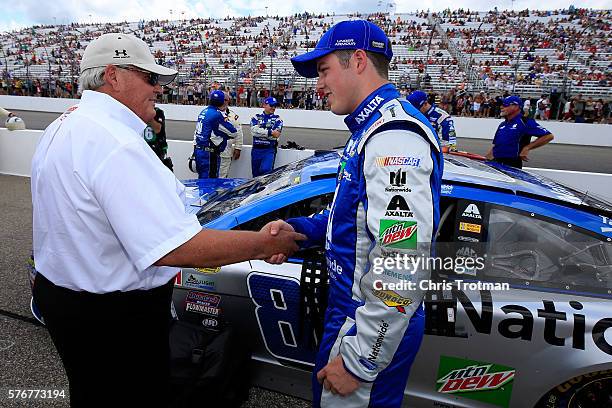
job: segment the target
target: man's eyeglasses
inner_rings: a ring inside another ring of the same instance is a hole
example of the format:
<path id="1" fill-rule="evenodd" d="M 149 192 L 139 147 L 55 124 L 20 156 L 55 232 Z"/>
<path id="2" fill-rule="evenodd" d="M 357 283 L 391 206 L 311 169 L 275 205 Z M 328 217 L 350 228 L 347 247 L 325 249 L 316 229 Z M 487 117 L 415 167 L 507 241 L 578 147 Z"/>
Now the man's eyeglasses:
<path id="1" fill-rule="evenodd" d="M 146 78 L 147 83 L 153 86 L 155 86 L 159 84 L 159 74 L 154 73 L 136 68 L 132 66 L 123 66 L 119 65 L 116 67 L 126 70 L 138 72 L 146 74 L 145 78 Z"/>

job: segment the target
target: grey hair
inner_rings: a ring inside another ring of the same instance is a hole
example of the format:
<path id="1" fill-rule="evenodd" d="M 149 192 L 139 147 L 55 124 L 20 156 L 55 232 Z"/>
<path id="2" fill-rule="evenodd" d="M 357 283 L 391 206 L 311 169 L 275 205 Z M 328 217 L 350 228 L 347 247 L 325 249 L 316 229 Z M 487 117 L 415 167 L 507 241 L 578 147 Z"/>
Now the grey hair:
<path id="1" fill-rule="evenodd" d="M 78 92 L 81 93 L 86 90 L 96 90 L 105 84 L 105 82 L 103 78 L 105 70 L 105 66 L 101 67 L 97 67 L 89 68 L 85 70 L 80 74 L 78 84 Z"/>

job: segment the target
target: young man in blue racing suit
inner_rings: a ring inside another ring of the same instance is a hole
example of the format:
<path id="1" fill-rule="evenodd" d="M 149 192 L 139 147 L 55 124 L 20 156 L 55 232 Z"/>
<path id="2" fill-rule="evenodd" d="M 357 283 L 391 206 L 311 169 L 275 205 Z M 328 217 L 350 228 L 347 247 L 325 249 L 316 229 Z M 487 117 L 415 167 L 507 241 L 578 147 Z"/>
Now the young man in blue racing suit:
<path id="1" fill-rule="evenodd" d="M 251 131 L 253 138 L 253 143 L 251 157 L 251 164 L 253 177 L 269 173 L 273 170 L 277 150 L 278 140 L 282 132 L 283 122 L 275 112 L 278 103 L 275 97 L 268 97 L 263 101 L 264 113 L 256 114 L 251 120 Z"/>
<path id="2" fill-rule="evenodd" d="M 420 279 L 426 279 L 427 271 L 417 268 L 408 273 L 396 264 L 380 266 L 384 258 L 429 252 L 439 220 L 439 198 L 443 161 L 436 133 L 421 113 L 400 97 L 398 90 L 388 80 L 388 66 L 393 54 L 389 40 L 381 29 L 367 20 L 339 22 L 324 34 L 313 51 L 293 58 L 292 63 L 298 74 L 307 77 L 318 77 L 317 86 L 328 98 L 332 111 L 339 115 L 349 114 L 344 121 L 352 134 L 345 147 L 339 166 L 334 200 L 329 210 L 311 217 L 294 218 L 287 221 L 294 229 L 307 235 L 306 246 L 325 243 L 327 267 L 330 278 L 330 289 L 323 336 L 317 356 L 313 376 L 313 403 L 315 407 L 400 407 L 411 365 L 420 346 L 424 328 L 423 291 L 418 284 Z M 388 284 L 415 283 L 411 289 Z"/>
<path id="3" fill-rule="evenodd" d="M 209 106 L 202 110 L 198 117 L 194 134 L 194 155 L 199 178 L 218 178 L 220 165 L 220 154 L 226 147 L 228 139 L 233 139 L 237 133 L 237 129 L 230 123 L 221 111 L 224 107 L 226 97 L 222 91 L 218 90 L 213 90 L 209 97 Z"/>
<path id="4" fill-rule="evenodd" d="M 411 93 L 407 98 L 408 101 L 422 113 L 423 113 L 437 133 L 442 144 L 443 152 L 453 151 L 457 151 L 456 130 L 455 132 L 454 122 L 450 114 L 444 110 L 438 107 L 434 104 L 430 104 L 428 100 L 428 95 L 422 91 L 418 90 Z"/>

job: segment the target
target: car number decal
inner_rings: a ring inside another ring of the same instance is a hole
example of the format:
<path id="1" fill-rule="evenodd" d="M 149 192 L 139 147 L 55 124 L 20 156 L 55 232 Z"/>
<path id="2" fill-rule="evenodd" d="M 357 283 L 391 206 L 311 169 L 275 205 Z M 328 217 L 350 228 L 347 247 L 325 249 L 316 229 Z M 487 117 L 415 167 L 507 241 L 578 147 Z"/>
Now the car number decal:
<path id="1" fill-rule="evenodd" d="M 307 337 L 312 331 L 307 327 L 308 323 L 300 319 L 300 288 L 299 281 L 294 278 L 257 272 L 253 272 L 247 276 L 247 284 L 250 296 L 256 307 L 255 312 L 262 338 L 269 353 L 277 358 L 310 365 L 314 365 L 316 351 L 308 347 L 309 341 Z"/>

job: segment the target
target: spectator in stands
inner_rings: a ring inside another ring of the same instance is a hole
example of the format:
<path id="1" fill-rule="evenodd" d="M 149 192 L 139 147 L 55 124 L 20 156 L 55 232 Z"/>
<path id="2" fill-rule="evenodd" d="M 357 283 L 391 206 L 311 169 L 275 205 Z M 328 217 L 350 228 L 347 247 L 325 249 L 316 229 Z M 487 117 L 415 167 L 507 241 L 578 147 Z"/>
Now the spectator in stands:
<path id="1" fill-rule="evenodd" d="M 229 108 L 230 101 L 229 97 L 228 99 L 221 108 L 221 110 L 225 115 L 228 121 L 236 128 L 237 132 L 234 139 L 228 141 L 226 148 L 221 153 L 221 161 L 219 173 L 219 178 L 227 178 L 229 174 L 231 163 L 240 158 L 243 141 L 243 133 L 241 124 L 239 120 L 239 116 Z"/>
<path id="2" fill-rule="evenodd" d="M 548 106 L 548 100 L 546 95 L 542 95 L 540 99 L 537 100 L 536 105 L 536 112 L 534 116 L 534 119 L 546 120 L 545 113 L 546 110 Z"/>
<path id="3" fill-rule="evenodd" d="M 155 111 L 156 113 L 154 118 L 148 122 L 144 132 L 144 138 L 147 143 L 152 149 L 166 167 L 173 171 L 173 164 L 171 158 L 167 156 L 168 146 L 165 127 L 165 115 L 163 109 L 155 107 Z"/>
<path id="4" fill-rule="evenodd" d="M 194 135 L 194 157 L 199 178 L 219 178 L 220 158 L 221 152 L 225 150 L 229 139 L 233 139 L 237 134 L 237 130 L 227 119 L 221 111 L 225 105 L 226 97 L 223 91 L 219 90 L 213 90 L 209 96 L 209 105 L 201 111 L 198 118 Z"/>
<path id="5" fill-rule="evenodd" d="M 531 100 L 528 98 L 527 97 L 524 101 L 523 108 L 523 116 L 526 117 L 530 117 L 531 111 Z"/>
<path id="6" fill-rule="evenodd" d="M 584 123 L 584 120 L 585 102 L 582 98 L 582 94 L 578 94 L 574 101 L 574 105 L 572 113 L 573 113 L 575 123 Z"/>
<path id="7" fill-rule="evenodd" d="M 436 131 L 442 145 L 443 152 L 453 151 L 457 151 L 457 147 L 456 132 L 454 126 L 454 122 L 451 116 L 444 110 L 429 102 L 428 95 L 422 91 L 418 90 L 411 93 L 406 99 L 422 113 L 428 120 Z"/>
<path id="8" fill-rule="evenodd" d="M 273 170 L 278 144 L 278 139 L 280 138 L 283 126 L 283 122 L 275 112 L 279 104 L 275 97 L 267 97 L 263 103 L 264 112 L 256 115 L 251 119 L 251 132 L 253 139 L 251 162 L 253 177 L 269 173 Z"/>
<path id="9" fill-rule="evenodd" d="M 574 98 L 569 98 L 564 104 L 562 121 L 570 121 L 572 120 L 572 116 L 573 108 Z"/>
<path id="10" fill-rule="evenodd" d="M 523 103 L 520 98 L 516 96 L 509 96 L 504 99 L 501 114 L 505 119 L 499 126 L 495 134 L 492 147 L 486 155 L 486 158 L 512 167 L 522 168 L 523 162 L 529 160 L 528 155 L 530 151 L 539 147 L 543 146 L 553 140 L 553 135 L 546 129 L 541 126 L 533 119 L 525 118 L 522 114 Z M 536 141 L 530 142 L 533 136 L 537 137 Z"/>

